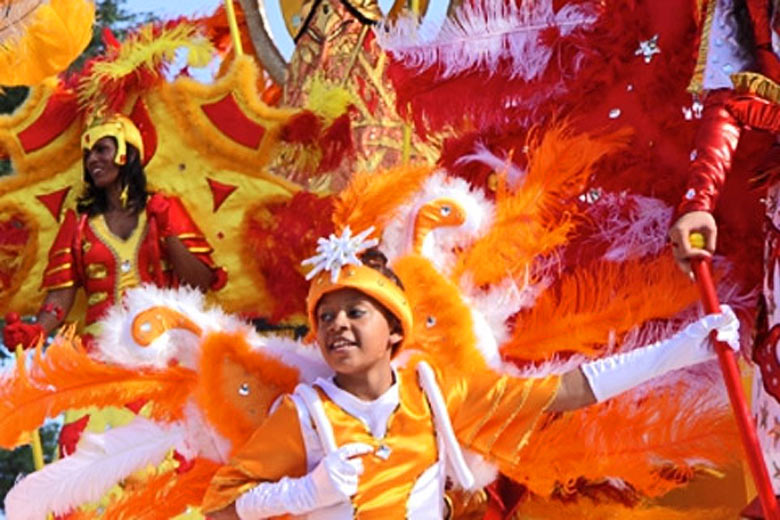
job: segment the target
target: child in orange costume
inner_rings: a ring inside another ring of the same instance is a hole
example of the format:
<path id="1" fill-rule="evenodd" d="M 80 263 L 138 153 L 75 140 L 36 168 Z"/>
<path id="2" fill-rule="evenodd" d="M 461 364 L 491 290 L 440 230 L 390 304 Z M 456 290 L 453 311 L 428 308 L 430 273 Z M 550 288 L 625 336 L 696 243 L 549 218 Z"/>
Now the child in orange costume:
<path id="1" fill-rule="evenodd" d="M 737 341 L 736 321 L 730 312 L 697 321 L 669 340 L 586 364 L 559 377 L 524 379 L 490 372 L 434 371 L 424 356 L 411 356 L 401 368 L 391 366 L 391 359 L 403 342 L 405 350 L 413 348 L 412 315 L 400 281 L 385 265 L 384 256 L 372 249 L 357 260 L 358 247 L 340 249 L 339 239 L 334 237 L 322 243 L 307 303 L 310 320 L 325 360 L 336 374 L 330 379 L 318 379 L 312 386 L 301 384 L 292 395 L 286 396 L 228 466 L 218 472 L 204 500 L 204 509 L 214 520 L 262 518 L 289 513 L 314 518 L 442 518 L 445 514 L 444 495 L 445 465 L 463 487 L 470 487 L 474 480 L 461 452 L 461 444 L 500 464 L 519 464 L 518 452 L 528 441 L 529 434 L 543 412 L 570 410 L 605 400 L 662 373 L 713 358 L 707 335 L 715 328 L 723 340 Z M 358 234 L 351 243 L 358 246 L 364 237 Z"/>

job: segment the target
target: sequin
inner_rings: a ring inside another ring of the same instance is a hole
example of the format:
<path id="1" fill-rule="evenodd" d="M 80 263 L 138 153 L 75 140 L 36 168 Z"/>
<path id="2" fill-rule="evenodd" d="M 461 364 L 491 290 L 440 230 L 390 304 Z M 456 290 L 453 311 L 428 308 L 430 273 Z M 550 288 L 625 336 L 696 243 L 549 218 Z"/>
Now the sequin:
<path id="1" fill-rule="evenodd" d="M 696 195 L 696 190 L 693 189 L 693 188 L 689 188 L 685 194 L 685 198 L 688 200 L 689 200 L 693 199 Z"/>
<path id="2" fill-rule="evenodd" d="M 389 457 L 392 451 L 392 449 L 386 445 L 382 444 L 377 449 L 375 453 L 377 457 L 383 460 L 387 460 Z"/>
<path id="3" fill-rule="evenodd" d="M 248 396 L 250 393 L 249 385 L 246 383 L 242 383 L 239 388 L 238 391 L 239 395 L 244 396 Z"/>
<path id="4" fill-rule="evenodd" d="M 611 119 L 615 119 L 621 116 L 621 110 L 618 108 L 614 108 L 609 111 L 609 118 Z"/>
<path id="5" fill-rule="evenodd" d="M 433 316 L 428 316 L 426 320 L 426 327 L 429 328 L 430 328 L 436 325 L 436 318 Z"/>
<path id="6" fill-rule="evenodd" d="M 120 268 L 123 273 L 125 273 L 129 272 L 131 268 L 131 264 L 129 260 L 124 260 L 121 264 Z"/>

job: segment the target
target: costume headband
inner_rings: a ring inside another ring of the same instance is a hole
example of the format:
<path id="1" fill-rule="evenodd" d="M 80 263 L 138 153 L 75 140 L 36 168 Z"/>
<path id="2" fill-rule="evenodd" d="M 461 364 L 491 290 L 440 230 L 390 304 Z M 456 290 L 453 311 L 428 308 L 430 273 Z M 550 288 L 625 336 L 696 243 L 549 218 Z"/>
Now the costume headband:
<path id="1" fill-rule="evenodd" d="M 117 151 L 114 160 L 115 164 L 120 165 L 126 164 L 127 160 L 126 142 L 137 148 L 140 156 L 139 159 L 143 159 L 144 152 L 143 141 L 140 131 L 130 119 L 120 114 L 115 114 L 109 118 L 101 120 L 90 126 L 82 135 L 81 145 L 83 150 L 90 150 L 98 140 L 104 137 L 111 137 L 115 138 L 117 145 Z"/>
<path id="2" fill-rule="evenodd" d="M 413 322 L 412 313 L 404 291 L 395 282 L 376 270 L 363 264 L 357 255 L 361 252 L 379 243 L 376 239 L 365 240 L 374 228 L 370 228 L 360 234 L 352 236 L 348 225 L 339 237 L 332 233 L 327 239 L 323 238 L 318 239 L 317 255 L 301 262 L 305 265 L 313 265 L 312 269 L 306 278 L 312 281 L 307 299 L 307 311 L 313 333 L 316 334 L 317 322 L 315 313 L 318 302 L 325 294 L 344 288 L 355 289 L 373 298 L 380 303 L 400 321 L 405 339 L 411 335 Z"/>

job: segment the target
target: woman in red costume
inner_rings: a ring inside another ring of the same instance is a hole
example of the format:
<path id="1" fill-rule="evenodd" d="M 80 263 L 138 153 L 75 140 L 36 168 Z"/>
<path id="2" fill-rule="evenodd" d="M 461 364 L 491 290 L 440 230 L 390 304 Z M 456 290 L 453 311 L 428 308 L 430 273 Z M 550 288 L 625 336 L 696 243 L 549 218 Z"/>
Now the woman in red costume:
<path id="1" fill-rule="evenodd" d="M 696 137 L 696 156 L 689 169 L 686 191 L 677 211 L 678 218 L 669 231 L 675 258 L 684 272 L 691 273 L 690 257 L 709 257 L 715 252 L 717 231 L 714 211 L 741 136 L 746 129 L 762 130 L 777 135 L 780 131 L 780 35 L 777 30 L 780 20 L 780 9 L 773 0 L 711 0 L 704 5 L 705 14 L 697 68 L 690 89 L 705 95 L 701 124 Z M 780 264 L 780 187 L 778 147 L 776 143 L 756 177 L 767 190 L 765 227 L 764 278 L 755 346 L 751 355 L 757 369 L 754 381 L 752 406 L 758 421 L 757 428 L 769 474 L 776 494 L 780 494 L 780 446 L 777 442 L 776 428 L 780 420 L 780 361 L 776 343 L 780 336 Z M 688 239 L 692 232 L 701 232 L 705 238 L 705 249 L 692 248 Z"/>
<path id="2" fill-rule="evenodd" d="M 20 344 L 28 348 L 60 326 L 71 308 L 79 286 L 84 289 L 87 299 L 85 336 L 89 339 L 97 333 L 96 322 L 116 303 L 120 301 L 125 290 L 143 283 L 152 283 L 160 287 L 174 287 L 183 282 L 203 290 L 217 290 L 226 284 L 226 272 L 215 265 L 210 255 L 212 249 L 178 198 L 147 192 L 145 174 L 142 166 L 143 142 L 140 132 L 130 119 L 120 115 L 115 115 L 87 129 L 82 138 L 85 189 L 77 203 L 77 211 L 68 210 L 50 251 L 42 285 L 47 294 L 34 323 L 22 323 L 16 315 L 8 315 L 2 341 L 10 348 Z M 71 452 L 67 445 L 76 443 L 68 431 L 73 428 L 84 429 L 85 419 L 65 427 L 61 441 L 65 452 Z"/>

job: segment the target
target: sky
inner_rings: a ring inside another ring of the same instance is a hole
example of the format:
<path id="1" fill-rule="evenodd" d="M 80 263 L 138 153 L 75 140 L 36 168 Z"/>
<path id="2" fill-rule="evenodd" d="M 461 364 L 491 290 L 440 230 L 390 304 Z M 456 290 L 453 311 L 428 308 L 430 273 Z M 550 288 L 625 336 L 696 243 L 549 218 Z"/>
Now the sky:
<path id="1" fill-rule="evenodd" d="M 162 19 L 174 18 L 181 15 L 206 15 L 212 13 L 221 2 L 221 0 L 180 0 L 176 1 L 164 0 L 128 0 L 125 5 L 128 11 L 139 12 L 154 12 Z"/>

